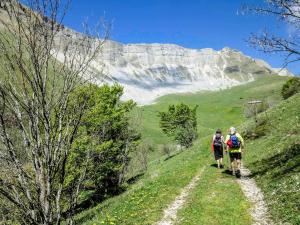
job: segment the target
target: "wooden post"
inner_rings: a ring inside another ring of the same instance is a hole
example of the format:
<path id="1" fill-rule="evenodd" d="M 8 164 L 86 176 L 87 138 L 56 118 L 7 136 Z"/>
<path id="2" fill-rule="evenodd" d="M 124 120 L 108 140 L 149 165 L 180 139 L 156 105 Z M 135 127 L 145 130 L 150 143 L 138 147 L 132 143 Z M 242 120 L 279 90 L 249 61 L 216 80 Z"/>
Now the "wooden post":
<path id="1" fill-rule="evenodd" d="M 249 101 L 248 104 L 253 106 L 254 112 L 254 117 L 256 124 L 257 122 L 257 106 L 258 104 L 262 104 L 262 101 L 260 100 L 252 100 L 254 101 Z"/>

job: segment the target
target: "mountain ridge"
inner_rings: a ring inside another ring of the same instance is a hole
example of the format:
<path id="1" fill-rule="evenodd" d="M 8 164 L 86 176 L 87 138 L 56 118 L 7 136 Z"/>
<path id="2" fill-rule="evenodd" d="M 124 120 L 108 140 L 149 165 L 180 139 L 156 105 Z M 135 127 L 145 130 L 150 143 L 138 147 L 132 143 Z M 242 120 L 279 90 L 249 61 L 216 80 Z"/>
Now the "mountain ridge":
<path id="1" fill-rule="evenodd" d="M 285 69 L 272 68 L 268 63 L 260 59 L 254 59 L 238 50 L 227 47 L 217 50 L 210 48 L 195 49 L 191 48 L 187 48 L 176 44 L 146 43 L 131 43 L 123 44 L 119 42 L 111 40 L 107 40 L 104 44 L 102 52 L 91 62 L 90 71 L 96 74 L 95 83 L 100 85 L 104 83 L 112 84 L 117 83 L 121 84 L 124 88 L 123 100 L 132 99 L 141 105 L 151 104 L 159 97 L 165 95 L 175 93 L 180 93 L 195 92 L 207 90 L 219 90 L 246 83 L 254 80 L 258 77 L 278 74 L 286 76 L 294 76 L 290 72 Z M 63 50 L 64 47 L 70 40 L 75 41 L 83 38 L 84 34 L 73 30 L 63 25 L 56 38 L 56 44 L 53 56 L 60 61 L 64 61 Z M 0 17 L 5 18 L 4 12 L 0 8 Z M 99 40 L 91 36 L 90 40 L 99 41 Z"/>
<path id="2" fill-rule="evenodd" d="M 124 88 L 123 100 L 133 99 L 140 105 L 150 104 L 155 102 L 157 98 L 167 94 L 180 93 L 187 93 L 208 90 L 219 90 L 253 81 L 259 77 L 264 76 L 276 75 L 293 76 L 289 71 L 273 68 L 266 62 L 260 59 L 255 59 L 243 54 L 241 51 L 227 47 L 217 50 L 210 48 L 197 49 L 187 48 L 176 44 L 144 43 L 131 43 L 123 44 L 119 42 L 111 40 L 107 40 L 104 44 L 102 51 L 91 63 L 91 70 L 98 75 L 94 82 L 100 85 L 104 83 L 112 84 L 117 83 L 121 84 Z M 64 39 L 75 39 L 80 38 L 84 35 L 69 28 L 65 28 L 59 33 L 59 38 Z M 59 55 L 58 60 L 64 60 Z M 58 46 L 58 51 L 62 47 Z"/>

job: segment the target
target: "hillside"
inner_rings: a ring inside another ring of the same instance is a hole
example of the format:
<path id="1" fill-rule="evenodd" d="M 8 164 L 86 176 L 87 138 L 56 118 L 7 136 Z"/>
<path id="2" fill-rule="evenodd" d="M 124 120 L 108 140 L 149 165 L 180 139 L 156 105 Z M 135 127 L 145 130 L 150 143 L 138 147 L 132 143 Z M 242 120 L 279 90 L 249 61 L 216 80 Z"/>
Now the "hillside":
<path id="1" fill-rule="evenodd" d="M 110 83 L 118 83 L 124 86 L 124 99 L 134 98 L 139 104 L 132 113 L 132 120 L 142 135 L 142 144 L 149 144 L 150 149 L 145 156 L 140 148 L 131 153 L 130 170 L 125 174 L 126 181 L 119 192 L 113 192 L 114 197 L 106 192 L 101 198 L 92 198 L 93 191 L 88 184 L 78 198 L 81 203 L 77 209 L 76 224 L 123 224 L 134 225 L 153 224 L 160 225 L 166 209 L 186 190 L 184 203 L 177 211 L 172 224 L 250 225 L 257 222 L 249 210 L 253 206 L 235 178 L 224 171 L 215 168 L 210 149 L 211 136 L 217 128 L 221 128 L 225 133 L 230 126 L 236 126 L 246 138 L 247 146 L 244 158 L 245 165 L 252 171 L 251 178 L 255 179 L 265 195 L 266 202 L 275 223 L 300 224 L 299 167 L 300 163 L 299 152 L 299 108 L 300 96 L 297 95 L 285 101 L 281 99 L 280 91 L 283 83 L 287 80 L 287 76 L 277 76 L 276 72 L 291 76 L 289 72 L 272 68 L 263 61 L 251 58 L 238 51 L 228 48 L 217 51 L 210 49 L 187 49 L 176 45 L 164 44 L 123 44 L 111 41 L 107 41 L 101 54 L 92 62 L 91 69 L 98 74 L 97 84 Z M 197 116 L 199 137 L 192 148 L 186 149 L 177 148 L 173 140 L 162 133 L 158 123 L 158 112 L 165 110 L 171 104 L 177 104 L 182 102 L 191 106 L 199 105 Z M 262 100 L 271 109 L 259 115 L 257 121 L 245 118 L 245 108 L 250 100 Z M 64 39 L 72 38 L 76 42 L 82 35 L 65 28 L 57 37 L 61 42 L 51 51 L 60 51 L 64 46 Z M 164 145 L 171 146 L 171 152 L 168 156 L 161 150 Z M 55 80 L 60 86 L 60 80 L 55 77 L 55 73 L 50 72 L 48 80 Z M 103 156 L 110 163 L 114 161 Z M 57 56 L 58 61 L 63 59 Z"/>
<path id="2" fill-rule="evenodd" d="M 215 50 L 210 48 L 198 49 L 191 49 L 173 44 L 161 44 L 157 43 L 149 44 L 124 44 L 107 39 L 103 46 L 101 53 L 97 55 L 90 65 L 90 71 L 96 74 L 94 82 L 98 84 L 109 83 L 109 84 L 118 83 L 124 87 L 123 100 L 133 99 L 140 105 L 152 104 L 158 98 L 165 95 L 175 93 L 194 93 L 205 90 L 216 90 L 223 89 L 253 81 L 261 77 L 279 74 L 279 75 L 290 76 L 294 75 L 285 69 L 272 68 L 269 64 L 262 60 L 252 58 L 237 50 L 227 47 L 219 50 Z M 65 27 L 62 27 L 56 36 L 53 52 L 53 56 L 63 63 L 64 57 L 63 51 L 67 45 L 79 43 L 83 41 L 82 46 L 87 45 L 92 45 L 102 41 L 99 39 L 93 38 Z M 0 19 L 7 22 L 8 17 L 0 5 Z M 79 58 L 85 56 L 78 53 L 77 54 Z M 26 6 L 22 6 L 24 9 L 29 10 Z M 4 28 L 0 23 L 0 29 Z"/>
<path id="3" fill-rule="evenodd" d="M 261 114 L 258 118 L 258 123 L 255 123 L 251 120 L 241 126 L 244 134 L 256 133 L 259 136 L 253 140 L 249 139 L 247 145 L 247 150 L 245 156 L 245 165 L 252 171 L 252 175 L 262 189 L 273 216 L 275 218 L 275 222 L 280 221 L 284 223 L 295 224 L 300 224 L 300 171 L 300 144 L 299 140 L 300 128 L 300 95 L 298 94 L 281 103 L 273 109 Z"/>
<path id="4" fill-rule="evenodd" d="M 179 194 L 181 190 L 203 167 L 204 171 L 194 192 L 192 192 L 186 206 L 179 213 L 180 224 L 252 224 L 252 220 L 248 213 L 249 203 L 241 191 L 239 186 L 231 176 L 217 171 L 214 167 L 210 166 L 213 162 L 210 150 L 210 138 L 215 128 L 219 126 L 224 130 L 233 124 L 238 125 L 245 121 L 243 114 L 244 104 L 251 99 L 273 99 L 274 104 L 280 102 L 280 87 L 287 78 L 281 77 L 275 78 L 266 78 L 241 86 L 219 92 L 207 92 L 194 95 L 176 95 L 166 96 L 160 99 L 157 104 L 143 107 L 144 113 L 143 119 L 144 135 L 149 128 L 148 138 L 153 137 L 154 143 L 163 143 L 165 140 L 158 127 L 156 114 L 157 110 L 164 110 L 168 104 L 182 102 L 200 105 L 198 114 L 200 138 L 191 149 L 181 152 L 174 152 L 172 157 L 166 160 L 166 156 L 162 156 L 157 147 L 153 154 L 148 171 L 132 184 L 127 191 L 116 197 L 107 200 L 97 206 L 78 215 L 77 222 L 81 224 L 152 224 L 161 218 L 165 207 Z M 250 160 L 251 144 L 247 144 L 248 153 L 245 157 L 248 166 Z M 287 103 L 282 103 L 269 111 L 274 113 Z M 291 110 L 297 112 L 296 106 L 290 103 Z M 258 162 L 263 154 L 255 154 Z M 213 198 L 217 195 L 222 197 L 218 199 Z M 273 180 L 269 180 L 268 184 L 272 184 Z M 294 219 L 298 215 L 290 215 Z M 297 201 L 291 201 L 293 205 Z M 274 213 L 274 208 L 270 207 Z M 262 187 L 265 193 L 266 189 Z"/>

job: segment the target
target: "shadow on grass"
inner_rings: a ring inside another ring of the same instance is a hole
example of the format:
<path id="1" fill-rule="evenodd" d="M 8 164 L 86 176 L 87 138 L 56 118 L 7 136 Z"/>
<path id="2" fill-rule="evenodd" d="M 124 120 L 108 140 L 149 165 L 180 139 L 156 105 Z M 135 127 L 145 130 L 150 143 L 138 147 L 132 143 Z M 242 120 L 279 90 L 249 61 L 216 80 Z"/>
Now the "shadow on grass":
<path id="1" fill-rule="evenodd" d="M 179 151 L 177 151 L 171 155 L 168 156 L 163 160 L 166 161 L 178 155 L 184 151 L 181 150 Z"/>
<path id="2" fill-rule="evenodd" d="M 228 169 L 224 169 L 226 170 L 222 171 L 222 174 L 224 174 L 228 175 L 233 176 L 232 173 L 233 172 Z"/>
<path id="3" fill-rule="evenodd" d="M 109 194 L 104 195 L 102 194 L 100 195 L 94 188 L 94 193 L 90 194 L 86 199 L 79 204 L 78 205 L 75 210 L 76 214 L 80 213 L 88 209 L 90 209 L 94 207 L 105 200 L 114 196 L 122 194 L 125 190 L 126 192 L 126 188 L 124 188 L 120 187 L 113 192 Z M 92 209 L 91 213 L 88 213 L 84 216 L 77 220 L 76 219 L 76 223 L 80 224 L 88 220 L 93 218 L 95 215 Z M 130 185 L 131 185 L 135 183 L 143 177 L 144 173 L 145 172 L 138 174 L 130 178 L 125 182 Z M 67 211 L 65 214 L 66 215 Z"/>
<path id="4" fill-rule="evenodd" d="M 142 178 L 145 173 L 144 172 L 139 174 L 138 174 L 130 178 L 126 181 L 128 183 L 126 184 L 130 184 L 131 185 L 135 183 Z"/>
<path id="5" fill-rule="evenodd" d="M 252 172 L 252 177 L 259 175 L 264 175 L 268 173 L 272 172 L 272 177 L 276 179 L 286 175 L 290 173 L 299 173 L 300 171 L 300 143 L 298 143 L 291 146 L 279 153 L 263 159 L 259 161 L 252 163 L 253 168 L 255 168 Z"/>
<path id="6" fill-rule="evenodd" d="M 77 214 L 86 210 L 94 207 L 105 200 L 114 196 L 119 195 L 125 191 L 126 191 L 126 188 L 122 187 L 120 187 L 109 193 L 104 193 L 95 189 L 93 193 L 92 193 L 84 200 L 77 205 L 75 209 L 75 214 Z M 65 214 L 67 213 L 66 211 Z"/>
<path id="7" fill-rule="evenodd" d="M 218 168 L 218 166 L 215 162 L 214 164 L 209 165 L 212 167 Z"/>

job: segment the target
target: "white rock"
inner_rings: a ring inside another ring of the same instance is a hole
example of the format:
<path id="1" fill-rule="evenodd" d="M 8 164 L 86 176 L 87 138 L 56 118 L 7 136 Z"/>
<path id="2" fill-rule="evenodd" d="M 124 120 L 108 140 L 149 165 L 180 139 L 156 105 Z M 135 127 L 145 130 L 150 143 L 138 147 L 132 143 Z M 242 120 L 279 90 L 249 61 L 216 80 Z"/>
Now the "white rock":
<path id="1" fill-rule="evenodd" d="M 95 58 L 91 65 L 94 71 L 99 71 L 98 79 L 94 82 L 98 84 L 107 83 L 112 84 L 117 82 L 124 86 L 124 91 L 123 100 L 132 99 L 139 104 L 150 104 L 154 102 L 156 98 L 167 94 L 178 93 L 195 92 L 205 90 L 216 90 L 230 87 L 252 81 L 259 76 L 273 75 L 279 71 L 277 69 L 273 69 L 265 62 L 261 60 L 256 60 L 249 57 L 236 50 L 231 49 L 227 47 L 219 51 L 208 48 L 202 49 L 190 49 L 172 44 L 123 44 L 113 41 L 107 41 L 104 46 L 102 53 Z M 57 39 L 75 39 L 83 36 L 69 29 L 64 29 L 60 34 Z M 279 75 L 291 75 L 288 71 L 281 70 Z M 58 59 L 63 60 L 60 53 Z M 64 43 L 63 40 L 58 43 Z M 58 47 L 58 51 L 62 47 Z"/>

